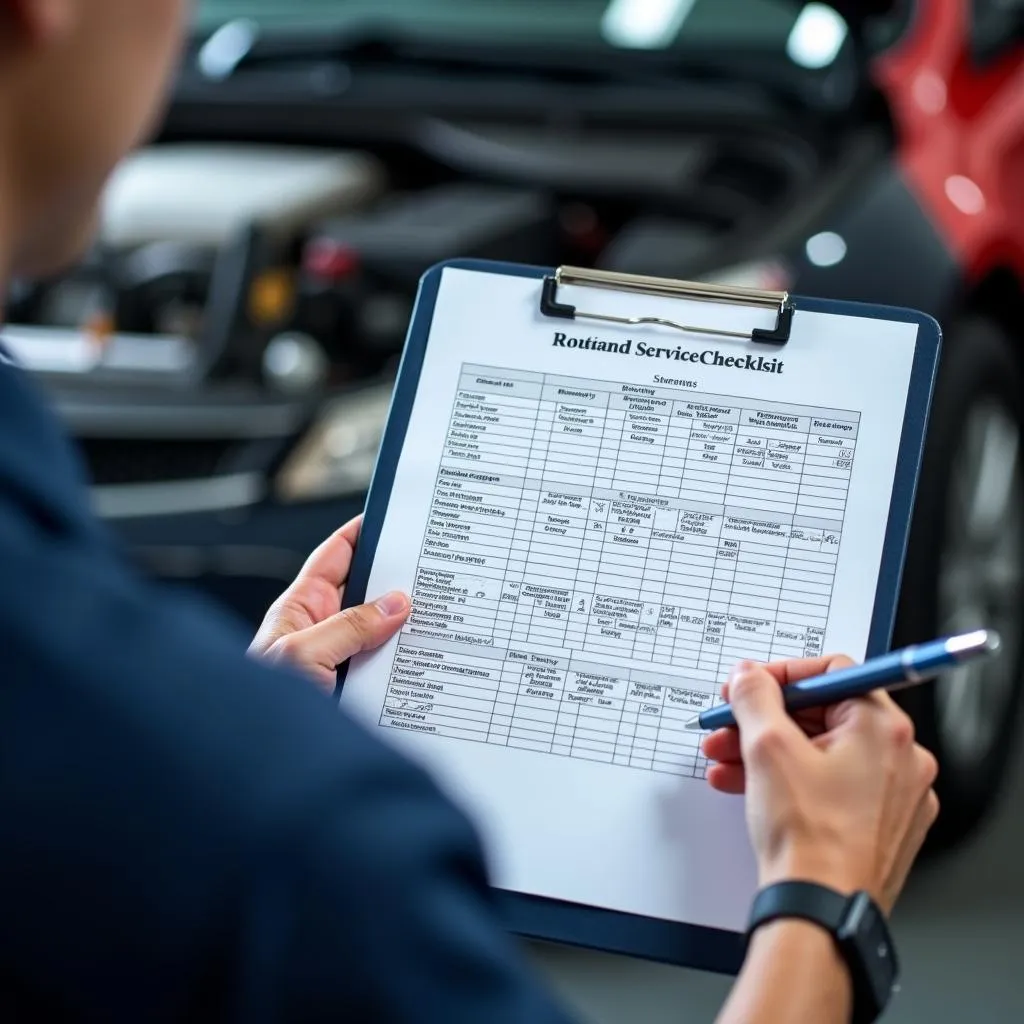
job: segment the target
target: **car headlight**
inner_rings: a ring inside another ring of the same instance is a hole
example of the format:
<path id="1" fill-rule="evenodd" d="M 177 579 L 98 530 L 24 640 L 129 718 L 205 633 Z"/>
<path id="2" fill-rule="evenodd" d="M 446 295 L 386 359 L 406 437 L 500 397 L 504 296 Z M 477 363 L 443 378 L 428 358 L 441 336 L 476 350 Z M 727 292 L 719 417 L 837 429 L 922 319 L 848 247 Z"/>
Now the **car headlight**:
<path id="1" fill-rule="evenodd" d="M 277 477 L 275 488 L 278 497 L 285 502 L 293 502 L 352 496 L 365 492 L 370 484 L 390 406 L 392 384 L 378 386 L 332 400 L 324 407 L 316 423 L 289 456 Z"/>

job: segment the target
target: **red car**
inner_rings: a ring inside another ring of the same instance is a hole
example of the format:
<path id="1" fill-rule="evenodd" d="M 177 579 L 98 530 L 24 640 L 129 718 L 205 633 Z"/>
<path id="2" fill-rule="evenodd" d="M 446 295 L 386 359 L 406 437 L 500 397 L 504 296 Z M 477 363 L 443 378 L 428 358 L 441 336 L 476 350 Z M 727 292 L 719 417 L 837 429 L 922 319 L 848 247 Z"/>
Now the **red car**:
<path id="1" fill-rule="evenodd" d="M 900 40 L 874 61 L 874 78 L 886 98 L 897 141 L 894 157 L 900 176 L 938 236 L 951 267 L 929 307 L 945 326 L 944 351 L 907 569 L 899 626 L 901 641 L 988 621 L 1002 630 L 1009 647 L 1000 663 L 963 670 L 906 698 L 922 736 L 941 756 L 944 780 L 940 788 L 947 811 L 938 838 L 956 838 L 980 816 L 998 789 L 1016 735 L 1021 694 L 1021 583 L 1024 501 L 1021 472 L 1022 365 L 1024 334 L 1024 3 L 999 0 L 928 0 L 915 4 Z M 935 256 L 887 268 L 904 279 L 926 273 Z"/>

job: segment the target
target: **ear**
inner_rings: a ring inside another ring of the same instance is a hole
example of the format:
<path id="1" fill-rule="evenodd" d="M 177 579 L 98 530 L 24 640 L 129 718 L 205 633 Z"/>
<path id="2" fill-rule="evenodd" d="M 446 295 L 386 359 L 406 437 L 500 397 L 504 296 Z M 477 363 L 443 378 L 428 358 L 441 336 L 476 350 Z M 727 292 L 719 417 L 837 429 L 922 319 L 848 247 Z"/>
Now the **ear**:
<path id="1" fill-rule="evenodd" d="M 48 43 L 65 36 L 73 25 L 76 15 L 76 5 L 81 2 L 91 2 L 91 0 L 0 0 L 0 25 L 5 25 L 24 41 L 36 43 Z"/>

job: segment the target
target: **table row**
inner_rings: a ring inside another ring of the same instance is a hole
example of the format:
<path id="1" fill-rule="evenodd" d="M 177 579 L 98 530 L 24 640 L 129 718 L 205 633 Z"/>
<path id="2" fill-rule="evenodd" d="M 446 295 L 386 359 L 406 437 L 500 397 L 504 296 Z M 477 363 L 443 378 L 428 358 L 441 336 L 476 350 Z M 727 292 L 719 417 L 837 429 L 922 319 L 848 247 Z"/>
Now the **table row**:
<path id="1" fill-rule="evenodd" d="M 769 429 L 747 430 L 730 427 L 708 429 L 685 422 L 674 422 L 668 418 L 645 415 L 630 415 L 606 421 L 575 415 L 483 415 L 473 406 L 458 402 L 449 423 L 449 438 L 457 438 L 485 447 L 498 447 L 542 452 L 560 448 L 613 453 L 632 449 L 681 454 L 713 453 L 789 460 L 811 455 L 829 458 L 852 458 L 856 449 L 856 440 L 817 434 L 784 435 Z"/>
<path id="2" fill-rule="evenodd" d="M 724 395 L 697 394 L 661 387 L 541 374 L 468 365 L 463 368 L 456 398 L 492 404 L 519 404 L 527 409 L 547 405 L 602 410 L 646 409 L 654 413 L 665 411 L 704 423 L 767 426 L 786 432 L 814 431 L 856 438 L 860 417 L 856 412 L 757 400 L 756 405 L 748 398 Z"/>
<path id="3" fill-rule="evenodd" d="M 559 660 L 521 652 L 525 665 L 509 660 L 497 665 L 478 658 L 413 648 L 403 644 L 395 658 L 391 682 L 381 711 L 380 724 L 424 733 L 505 745 L 694 775 L 704 770 L 697 734 L 685 729 L 686 721 L 714 702 L 716 691 L 647 684 L 583 669 L 560 670 Z"/>

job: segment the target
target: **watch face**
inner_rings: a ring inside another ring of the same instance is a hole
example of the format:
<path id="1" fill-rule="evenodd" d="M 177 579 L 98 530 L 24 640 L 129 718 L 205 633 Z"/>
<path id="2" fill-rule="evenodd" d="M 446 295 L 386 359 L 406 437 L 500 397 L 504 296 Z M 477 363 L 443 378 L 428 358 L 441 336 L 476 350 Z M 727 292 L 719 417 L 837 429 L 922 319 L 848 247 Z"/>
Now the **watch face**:
<path id="1" fill-rule="evenodd" d="M 840 942 L 853 950 L 864 971 L 863 981 L 874 995 L 876 1006 L 880 1009 L 886 1006 L 894 990 L 899 972 L 899 968 L 895 949 L 884 917 L 871 899 L 862 892 L 852 899 L 847 916 L 838 936 Z"/>

